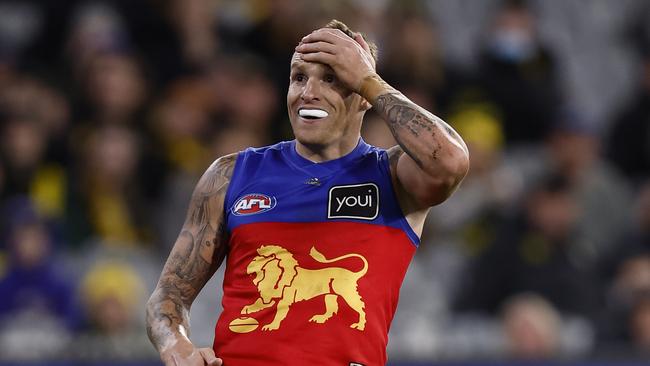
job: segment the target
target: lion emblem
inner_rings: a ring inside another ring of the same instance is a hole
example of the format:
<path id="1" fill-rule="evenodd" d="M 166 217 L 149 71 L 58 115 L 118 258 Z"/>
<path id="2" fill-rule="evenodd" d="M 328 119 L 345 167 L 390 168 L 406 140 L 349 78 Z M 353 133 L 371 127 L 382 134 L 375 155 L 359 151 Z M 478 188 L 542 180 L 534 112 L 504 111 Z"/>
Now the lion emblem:
<path id="1" fill-rule="evenodd" d="M 320 269 L 308 269 L 300 267 L 290 252 L 284 248 L 276 245 L 262 245 L 257 250 L 258 254 L 247 267 L 247 273 L 256 275 L 253 282 L 258 289 L 260 297 L 251 304 L 242 308 L 241 314 L 249 314 L 258 312 L 269 307 L 276 306 L 275 316 L 271 323 L 264 325 L 261 330 L 278 330 L 281 323 L 286 317 L 292 305 L 297 302 L 311 299 L 324 294 L 325 314 L 314 315 L 309 321 L 321 324 L 325 322 L 338 312 L 338 297 L 342 298 L 348 306 L 358 313 L 358 322 L 351 324 L 351 328 L 363 331 L 366 323 L 365 305 L 357 289 L 357 281 L 366 274 L 368 267 L 368 262 L 363 256 L 353 253 L 331 259 L 327 259 L 312 246 L 309 256 L 321 263 L 332 263 L 348 258 L 355 257 L 363 260 L 363 268 L 357 272 L 338 267 L 331 267 Z"/>

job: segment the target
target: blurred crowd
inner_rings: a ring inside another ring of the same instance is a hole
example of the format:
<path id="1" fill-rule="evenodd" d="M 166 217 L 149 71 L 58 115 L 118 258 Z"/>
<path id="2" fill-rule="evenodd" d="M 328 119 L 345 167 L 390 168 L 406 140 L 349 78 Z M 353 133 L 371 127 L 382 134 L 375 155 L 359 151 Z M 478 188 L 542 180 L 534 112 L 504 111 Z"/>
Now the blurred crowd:
<path id="1" fill-rule="evenodd" d="M 464 138 L 470 149 L 471 171 L 453 198 L 431 211 L 418 253 L 405 281 L 389 344 L 390 360 L 561 359 L 648 359 L 650 352 L 650 6 L 642 0 L 577 2 L 494 0 L 337 0 L 303 1 L 281 0 L 97 0 L 0 0 L 0 360 L 154 360 L 158 357 L 143 331 L 143 307 L 180 228 L 194 183 L 214 158 L 252 146 L 263 146 L 292 137 L 285 104 L 290 57 L 300 37 L 336 17 L 380 45 L 379 74 L 411 99 L 448 121 Z M 192 311 L 195 342 L 208 345 L 220 307 L 218 274 L 198 299 Z M 366 141 L 384 148 L 396 144 L 381 118 L 369 111 L 361 133 Z M 599 44 L 614 44 L 627 72 L 589 66 L 612 56 L 592 52 Z M 620 95 L 610 99 L 609 82 L 590 83 L 591 78 L 605 81 L 610 72 L 628 76 L 610 84 Z M 454 29 L 475 29 L 473 37 Z M 588 63 L 575 66 L 585 53 Z"/>

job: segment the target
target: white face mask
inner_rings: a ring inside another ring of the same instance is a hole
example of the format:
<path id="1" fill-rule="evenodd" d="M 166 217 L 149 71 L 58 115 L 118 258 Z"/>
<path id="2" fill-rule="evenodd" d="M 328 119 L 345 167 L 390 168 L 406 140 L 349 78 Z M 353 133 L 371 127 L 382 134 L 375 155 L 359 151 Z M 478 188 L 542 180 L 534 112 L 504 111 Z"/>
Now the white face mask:
<path id="1" fill-rule="evenodd" d="M 534 56 L 536 49 L 533 39 L 529 32 L 519 29 L 502 29 L 494 31 L 490 44 L 491 52 L 498 58 L 504 60 L 514 62 L 519 62 L 527 60 Z"/>

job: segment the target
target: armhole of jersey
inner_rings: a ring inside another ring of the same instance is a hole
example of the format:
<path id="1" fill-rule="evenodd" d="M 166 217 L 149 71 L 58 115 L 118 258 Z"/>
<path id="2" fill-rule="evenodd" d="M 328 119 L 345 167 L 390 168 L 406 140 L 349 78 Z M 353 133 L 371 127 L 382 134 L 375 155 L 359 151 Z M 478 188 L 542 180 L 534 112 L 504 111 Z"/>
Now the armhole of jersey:
<path id="1" fill-rule="evenodd" d="M 383 150 L 382 149 L 381 154 L 380 164 L 388 180 L 388 183 L 391 188 L 389 194 L 395 205 L 395 206 L 399 213 L 399 224 L 404 232 L 405 232 L 413 244 L 417 247 L 419 247 L 420 239 L 411 226 L 408 222 L 404 214 L 396 193 L 392 178 L 387 151 Z"/>
<path id="2" fill-rule="evenodd" d="M 242 172 L 241 166 L 243 163 L 244 158 L 246 154 L 246 151 L 240 151 L 238 154 L 230 181 L 227 188 L 225 197 L 224 202 L 223 212 L 224 222 L 226 227 L 230 232 L 229 221 L 228 223 L 229 213 L 230 209 L 234 203 L 233 200 L 234 189 L 233 187 L 238 185 L 239 176 L 239 172 Z"/>

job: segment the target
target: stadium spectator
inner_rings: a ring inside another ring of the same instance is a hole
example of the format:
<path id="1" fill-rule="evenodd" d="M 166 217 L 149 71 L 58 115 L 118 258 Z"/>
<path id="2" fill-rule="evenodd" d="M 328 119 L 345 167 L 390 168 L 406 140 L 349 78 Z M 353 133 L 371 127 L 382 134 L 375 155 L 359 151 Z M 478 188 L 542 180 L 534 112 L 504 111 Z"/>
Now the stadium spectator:
<path id="1" fill-rule="evenodd" d="M 505 139 L 508 146 L 524 143 L 538 143 L 542 142 L 551 123 L 562 96 L 559 88 L 558 73 L 555 57 L 539 38 L 536 29 L 536 15 L 524 0 L 505 0 L 495 14 L 491 26 L 487 31 L 479 61 L 478 74 L 479 84 L 488 98 L 497 105 L 502 114 Z"/>
<path id="2" fill-rule="evenodd" d="M 73 192 L 76 205 L 70 209 L 68 231 L 70 235 L 78 240 L 77 244 L 82 244 L 90 239 L 96 239 L 108 245 L 144 245 L 153 243 L 149 219 L 146 210 L 147 205 L 137 173 L 141 157 L 139 137 L 132 129 L 118 125 L 108 125 L 93 130 L 85 138 L 83 146 L 79 151 L 79 175 L 76 188 Z"/>
<path id="3" fill-rule="evenodd" d="M 633 345 L 638 353 L 644 357 L 650 356 L 650 292 L 648 292 L 638 298 L 633 307 L 629 320 L 629 326 Z"/>
<path id="4" fill-rule="evenodd" d="M 618 113 L 611 125 L 608 138 L 607 151 L 612 161 L 621 171 L 635 183 L 650 177 L 650 123 L 646 122 L 650 119 L 650 41 L 648 41 L 642 62 L 637 90 Z"/>
<path id="5" fill-rule="evenodd" d="M 391 29 L 381 29 L 386 45 L 382 51 L 382 59 L 378 66 L 381 72 L 386 73 L 386 80 L 393 83 L 403 90 L 409 98 L 429 109 L 446 116 L 451 104 L 459 98 L 462 90 L 469 81 L 469 77 L 460 70 L 445 62 L 437 28 L 425 2 L 413 1 L 389 1 L 385 8 L 385 17 L 391 17 Z"/>
<path id="6" fill-rule="evenodd" d="M 626 353 L 647 353 L 647 299 L 650 292 L 650 254 L 636 254 L 628 257 L 621 261 L 616 269 L 615 277 L 609 282 L 605 298 L 605 306 L 598 323 L 600 327 L 601 355 L 620 355 Z"/>
<path id="7" fill-rule="evenodd" d="M 542 297 L 532 294 L 519 294 L 507 300 L 503 306 L 502 317 L 507 343 L 507 352 L 510 358 L 525 360 L 540 360 L 557 358 L 560 354 L 560 337 L 562 324 L 561 315 L 551 304 Z"/>
<path id="8" fill-rule="evenodd" d="M 65 348 L 73 333 L 77 329 L 80 319 L 77 299 L 74 295 L 74 283 L 57 267 L 56 256 L 50 235 L 28 200 L 16 198 L 5 203 L 3 212 L 11 212 L 7 226 L 9 235 L 8 242 L 6 274 L 0 280 L 0 355 L 0 359 L 27 359 L 36 360 L 56 356 Z M 30 347 L 23 347 L 24 343 L 29 341 Z"/>
<path id="9" fill-rule="evenodd" d="M 28 118 L 10 117 L 2 126 L 2 144 L 1 148 L 3 157 L 4 157 L 7 171 L 7 180 L 5 190 L 6 196 L 23 195 L 29 194 L 32 183 L 34 178 L 44 162 L 47 144 L 47 139 L 46 132 L 35 120 Z"/>
<path id="10" fill-rule="evenodd" d="M 625 209 L 631 205 L 631 194 L 630 185 L 600 155 L 600 137 L 592 122 L 585 119 L 578 113 L 568 111 L 560 114 L 555 125 L 550 131 L 550 136 L 546 144 L 549 158 L 547 172 L 561 174 L 570 182 L 573 194 L 579 203 L 581 213 L 578 223 L 578 238 L 574 247 L 574 253 L 583 264 L 591 266 L 598 262 L 607 250 L 609 245 L 627 229 L 632 218 L 631 210 Z"/>
<path id="11" fill-rule="evenodd" d="M 145 334 L 141 332 L 142 322 L 139 310 L 143 305 L 143 295 L 145 288 L 143 281 L 138 272 L 127 263 L 122 261 L 105 259 L 93 265 L 84 275 L 79 288 L 85 317 L 85 325 L 73 347 L 68 351 L 80 360 L 97 362 L 135 360 L 146 360 L 156 354 L 147 345 L 148 341 Z"/>
<path id="12" fill-rule="evenodd" d="M 517 215 L 503 228 L 492 245 L 478 258 L 472 269 L 467 286 L 460 294 L 458 305 L 461 309 L 470 309 L 494 312 L 505 298 L 517 293 L 531 291 L 542 295 L 561 311 L 586 316 L 592 316 L 595 309 L 597 289 L 589 280 L 591 274 L 589 269 L 579 265 L 572 258 L 571 248 L 574 240 L 580 211 L 579 205 L 572 194 L 569 182 L 560 175 L 543 180 L 530 194 L 525 203 L 525 207 L 521 215 Z"/>
<path id="13" fill-rule="evenodd" d="M 634 200 L 633 211 L 633 219 L 629 228 L 619 237 L 615 238 L 615 242 L 606 254 L 602 259 L 600 264 L 604 281 L 609 281 L 614 277 L 619 266 L 628 258 L 640 255 L 650 255 L 650 181 L 646 181 L 641 186 Z"/>
<path id="14" fill-rule="evenodd" d="M 488 103 L 464 104 L 449 115 L 449 119 L 467 143 L 472 157 L 472 166 L 464 184 L 453 198 L 432 210 L 430 222 L 440 234 L 455 236 L 461 240 L 460 244 L 469 256 L 474 256 L 483 251 L 494 238 L 498 224 L 520 198 L 523 183 L 512 169 L 506 166 L 504 160 L 504 137 L 501 122 L 494 107 Z"/>
<path id="15" fill-rule="evenodd" d="M 80 116 L 87 124 L 96 125 L 113 124 L 134 125 L 141 124 L 143 119 L 141 110 L 147 97 L 147 88 L 145 79 L 135 58 L 125 53 L 114 53 L 104 52 L 96 54 L 88 60 L 88 64 L 83 70 L 81 77 L 83 100 L 87 100 L 86 111 L 80 111 Z"/>

